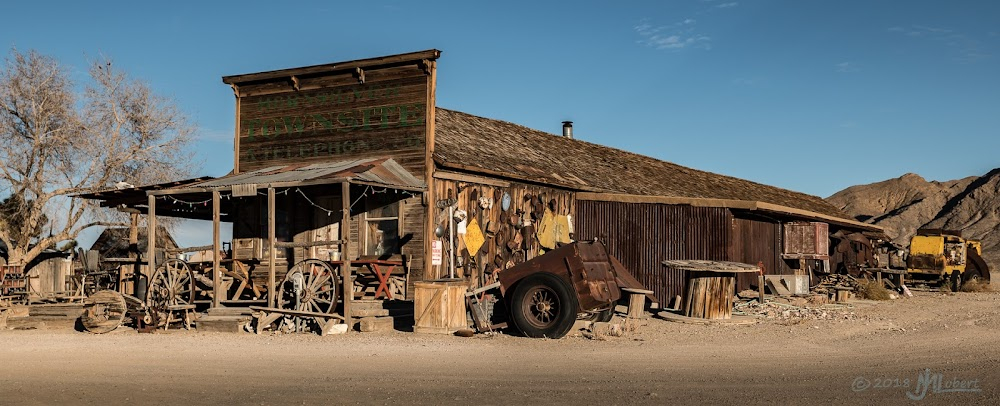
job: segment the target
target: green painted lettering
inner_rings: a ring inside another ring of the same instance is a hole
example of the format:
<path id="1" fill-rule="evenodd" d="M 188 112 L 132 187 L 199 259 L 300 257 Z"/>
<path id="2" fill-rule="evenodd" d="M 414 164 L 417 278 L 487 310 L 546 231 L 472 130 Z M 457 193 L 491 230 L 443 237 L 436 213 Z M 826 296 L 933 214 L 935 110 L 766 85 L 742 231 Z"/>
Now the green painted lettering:
<path id="1" fill-rule="evenodd" d="M 258 119 L 253 119 L 249 120 L 243 120 L 241 124 L 245 128 L 247 128 L 247 134 L 248 138 L 247 141 L 254 141 L 255 135 L 255 130 L 260 128 L 261 121 Z"/>
<path id="2" fill-rule="evenodd" d="M 332 130 L 334 126 L 333 121 L 321 114 L 313 114 L 313 118 L 315 122 L 319 124 L 326 130 Z"/>
<path id="3" fill-rule="evenodd" d="M 278 131 L 277 122 L 273 119 L 265 119 L 261 124 L 260 130 L 261 132 L 261 137 L 266 138 L 273 138 L 277 136 L 276 132 Z"/>
<path id="4" fill-rule="evenodd" d="M 421 102 L 416 104 L 408 105 L 400 105 L 399 108 L 400 112 L 399 127 L 415 126 L 424 124 L 423 112 L 424 106 Z M 414 121 L 408 121 L 412 117 Z"/>
<path id="5" fill-rule="evenodd" d="M 301 133 L 304 128 L 302 117 L 298 116 L 292 117 L 283 117 L 282 120 L 283 121 L 285 134 L 297 133 Z"/>
<path id="6" fill-rule="evenodd" d="M 379 127 L 384 129 L 389 127 L 389 115 L 396 111 L 400 110 L 398 106 L 388 106 L 384 107 L 378 107 L 374 109 L 380 116 L 380 125 Z"/>
<path id="7" fill-rule="evenodd" d="M 337 120 L 341 127 L 338 131 L 345 132 L 349 132 L 354 130 L 358 126 L 357 121 L 352 115 L 352 112 L 340 112 L 337 117 Z"/>
<path id="8" fill-rule="evenodd" d="M 363 110 L 362 111 L 362 122 L 361 129 L 364 130 L 371 130 L 370 126 L 371 114 L 373 109 L 365 109 Z"/>

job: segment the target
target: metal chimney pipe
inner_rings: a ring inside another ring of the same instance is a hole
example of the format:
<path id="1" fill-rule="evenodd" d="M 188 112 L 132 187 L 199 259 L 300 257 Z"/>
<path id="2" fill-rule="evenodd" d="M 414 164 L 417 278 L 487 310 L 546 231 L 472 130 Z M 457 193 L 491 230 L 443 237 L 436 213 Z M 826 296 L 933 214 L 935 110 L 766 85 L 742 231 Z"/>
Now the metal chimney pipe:
<path id="1" fill-rule="evenodd" d="M 562 124 L 563 124 L 562 129 L 562 134 L 564 137 L 572 139 L 573 137 L 573 122 L 571 121 L 563 121 Z"/>

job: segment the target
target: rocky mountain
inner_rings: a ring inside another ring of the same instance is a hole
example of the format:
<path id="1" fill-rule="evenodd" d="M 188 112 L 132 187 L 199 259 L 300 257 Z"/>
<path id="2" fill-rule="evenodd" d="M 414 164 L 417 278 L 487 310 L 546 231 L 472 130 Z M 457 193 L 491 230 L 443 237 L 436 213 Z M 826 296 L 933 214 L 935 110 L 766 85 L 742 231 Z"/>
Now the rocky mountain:
<path id="1" fill-rule="evenodd" d="M 893 241 L 906 247 L 918 228 L 937 228 L 961 230 L 964 237 L 982 240 L 984 257 L 994 271 L 1000 268 L 1000 231 L 1000 214 L 1000 167 L 980 177 L 969 177 L 945 182 L 927 181 L 918 175 L 909 173 L 897 178 L 870 184 L 849 187 L 827 198 L 829 202 L 861 221 L 882 226 Z"/>

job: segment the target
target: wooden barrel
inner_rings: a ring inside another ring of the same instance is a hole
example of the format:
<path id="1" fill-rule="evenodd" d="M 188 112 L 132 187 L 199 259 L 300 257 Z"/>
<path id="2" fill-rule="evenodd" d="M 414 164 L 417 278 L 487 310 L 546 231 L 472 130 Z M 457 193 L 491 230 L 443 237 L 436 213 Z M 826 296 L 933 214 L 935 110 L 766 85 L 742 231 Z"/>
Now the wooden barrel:
<path id="1" fill-rule="evenodd" d="M 733 300 L 735 285 L 735 273 L 722 272 L 688 271 L 687 276 L 683 310 L 685 316 L 709 319 L 728 319 L 732 318 Z"/>
<path id="2" fill-rule="evenodd" d="M 451 334 L 461 329 L 468 328 L 465 303 L 465 293 L 467 289 L 467 283 L 460 279 L 441 280 L 414 282 L 414 332 L 421 333 Z"/>

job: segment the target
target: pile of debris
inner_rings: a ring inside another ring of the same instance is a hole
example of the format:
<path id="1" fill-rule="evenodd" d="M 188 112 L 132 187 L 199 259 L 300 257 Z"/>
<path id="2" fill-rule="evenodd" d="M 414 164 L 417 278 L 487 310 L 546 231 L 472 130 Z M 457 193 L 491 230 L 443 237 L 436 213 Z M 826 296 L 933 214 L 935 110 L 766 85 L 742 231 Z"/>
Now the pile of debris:
<path id="1" fill-rule="evenodd" d="M 860 320 L 860 316 L 856 315 L 850 306 L 843 305 L 827 304 L 814 307 L 801 307 L 782 303 L 766 302 L 762 305 L 756 300 L 736 302 L 735 307 L 736 312 L 764 319 L 775 320 Z"/>
<path id="2" fill-rule="evenodd" d="M 844 274 L 831 274 L 824 277 L 820 283 L 810 289 L 814 293 L 828 295 L 832 295 L 836 293 L 837 288 L 846 288 L 852 291 L 856 291 L 859 285 L 859 281 L 854 277 Z"/>

